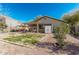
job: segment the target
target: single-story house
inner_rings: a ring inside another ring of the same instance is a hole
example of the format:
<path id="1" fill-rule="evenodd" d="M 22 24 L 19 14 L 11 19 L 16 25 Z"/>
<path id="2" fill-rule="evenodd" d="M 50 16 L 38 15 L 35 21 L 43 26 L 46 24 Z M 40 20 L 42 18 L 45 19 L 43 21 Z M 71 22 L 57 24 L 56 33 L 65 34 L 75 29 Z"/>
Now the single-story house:
<path id="1" fill-rule="evenodd" d="M 58 19 L 53 18 L 48 16 L 43 16 L 41 17 L 40 17 L 35 20 L 28 23 L 27 24 L 29 25 L 30 29 L 28 29 L 32 32 L 45 33 L 50 33 L 54 32 L 54 27 L 58 26 L 62 23 L 60 22 L 64 22 Z"/>

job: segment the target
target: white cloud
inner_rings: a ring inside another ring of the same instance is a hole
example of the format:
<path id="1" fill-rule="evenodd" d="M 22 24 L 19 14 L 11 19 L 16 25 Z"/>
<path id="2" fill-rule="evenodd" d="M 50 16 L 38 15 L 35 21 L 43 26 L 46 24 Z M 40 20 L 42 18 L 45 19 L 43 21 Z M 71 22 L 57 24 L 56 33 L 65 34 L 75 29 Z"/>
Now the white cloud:
<path id="1" fill-rule="evenodd" d="M 77 4 L 76 7 L 68 11 L 66 14 L 72 14 L 77 11 L 79 10 L 79 4 Z"/>
<path id="2" fill-rule="evenodd" d="M 79 8 L 75 8 L 71 10 L 66 14 L 72 14 L 77 11 L 79 10 Z"/>
<path id="3" fill-rule="evenodd" d="M 79 10 L 79 4 L 77 4 L 76 7 L 63 14 L 62 13 L 61 20 L 63 16 L 67 14 L 70 14 L 71 15 L 75 12 Z"/>

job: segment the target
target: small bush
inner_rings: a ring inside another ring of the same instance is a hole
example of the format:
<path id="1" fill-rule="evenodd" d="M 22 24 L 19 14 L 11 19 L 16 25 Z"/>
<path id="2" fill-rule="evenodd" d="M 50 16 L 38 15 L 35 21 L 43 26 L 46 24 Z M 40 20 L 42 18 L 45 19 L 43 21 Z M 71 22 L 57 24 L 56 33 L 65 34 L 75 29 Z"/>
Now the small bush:
<path id="1" fill-rule="evenodd" d="M 6 38 L 4 39 L 9 41 L 16 42 L 20 42 L 24 44 L 28 43 L 33 44 L 38 43 L 40 41 L 36 40 L 41 37 L 42 37 L 42 35 L 30 34 L 25 34 L 27 35 L 16 36 L 12 36 L 8 38 Z"/>
<path id="2" fill-rule="evenodd" d="M 8 38 L 5 38 L 5 40 L 12 41 L 12 42 L 16 42 L 21 41 L 21 37 L 13 36 L 12 36 Z"/>
<path id="3" fill-rule="evenodd" d="M 69 29 L 68 25 L 63 23 L 60 25 L 60 26 L 55 28 L 55 32 L 54 35 L 57 40 L 57 44 L 58 43 L 60 48 L 63 48 L 65 45 L 64 39 L 66 38 L 66 34 L 68 34 L 70 32 Z"/>

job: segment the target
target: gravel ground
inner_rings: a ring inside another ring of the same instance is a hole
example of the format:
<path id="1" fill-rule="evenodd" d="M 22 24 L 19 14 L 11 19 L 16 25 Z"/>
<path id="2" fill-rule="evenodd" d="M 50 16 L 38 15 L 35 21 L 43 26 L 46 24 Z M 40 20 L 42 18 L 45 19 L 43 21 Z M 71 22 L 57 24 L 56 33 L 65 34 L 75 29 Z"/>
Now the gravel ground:
<path id="1" fill-rule="evenodd" d="M 22 47 L 20 46 L 7 43 L 0 41 L 0 54 L 3 55 L 39 55 L 37 54 L 41 55 L 44 54 L 42 55 L 49 54 L 49 50 L 48 49 L 38 48 L 32 46 L 31 48 L 26 47 Z"/>
<path id="2" fill-rule="evenodd" d="M 9 35 L 8 34 L 4 34 L 0 35 L 0 37 L 1 38 L 0 41 L 0 54 L 3 55 L 43 55 L 54 54 L 49 52 L 53 51 L 46 48 L 44 48 L 33 46 L 30 45 L 29 49 L 28 47 L 26 47 L 20 46 L 8 43 L 7 43 L 2 40 L 1 40 L 5 35 L 5 37 Z M 44 38 L 47 36 L 48 36 L 47 34 Z M 47 38 L 46 37 L 46 39 L 47 39 Z M 31 47 L 31 48 L 30 49 L 30 47 Z"/>
<path id="3" fill-rule="evenodd" d="M 9 36 L 8 35 L 7 33 L 3 34 L 0 34 L 0 55 L 59 55 L 64 54 L 62 55 L 67 54 L 65 55 L 72 54 L 79 54 L 79 47 L 74 45 L 69 45 L 66 50 L 60 50 L 54 47 L 53 44 L 55 42 L 56 42 L 53 35 L 51 34 L 45 34 L 45 36 L 41 39 L 40 40 L 41 42 L 34 46 L 35 45 L 29 45 L 29 47 L 25 47 L 13 44 L 7 43 L 8 42 L 3 42 L 2 38 L 5 37 Z M 66 41 L 74 44 L 79 44 L 79 40 L 69 35 L 67 35 L 67 37 Z"/>

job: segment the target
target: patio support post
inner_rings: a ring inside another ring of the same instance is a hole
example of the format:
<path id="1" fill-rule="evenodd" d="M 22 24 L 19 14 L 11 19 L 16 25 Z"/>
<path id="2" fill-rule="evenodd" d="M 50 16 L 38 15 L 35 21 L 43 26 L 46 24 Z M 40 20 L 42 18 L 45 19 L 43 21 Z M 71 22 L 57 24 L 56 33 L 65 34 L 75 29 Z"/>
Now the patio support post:
<path id="1" fill-rule="evenodd" d="M 39 24 L 37 24 L 37 33 L 39 33 Z"/>
<path id="2" fill-rule="evenodd" d="M 52 33 L 54 31 L 53 24 L 50 25 L 52 25 L 51 29 Z"/>

